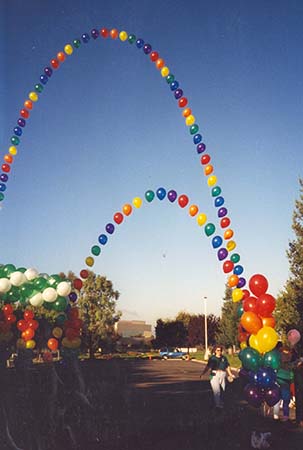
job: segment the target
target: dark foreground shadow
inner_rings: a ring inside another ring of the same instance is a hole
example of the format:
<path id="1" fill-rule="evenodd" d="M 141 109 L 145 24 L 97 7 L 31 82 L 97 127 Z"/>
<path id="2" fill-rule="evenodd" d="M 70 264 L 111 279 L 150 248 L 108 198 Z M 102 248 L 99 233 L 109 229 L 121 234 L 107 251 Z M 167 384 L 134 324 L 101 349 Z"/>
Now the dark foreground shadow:
<path id="1" fill-rule="evenodd" d="M 272 449 L 303 449 L 303 434 L 290 432 L 281 425 L 264 418 L 242 401 L 242 387 L 238 379 L 227 387 L 225 409 L 217 413 L 213 407 L 208 381 L 199 381 L 199 367 L 193 363 L 150 361 L 130 361 L 112 360 L 108 361 L 88 361 L 72 366 L 60 363 L 51 366 L 43 365 L 18 372 L 10 368 L 1 374 L 0 450 L 18 449 L 27 450 L 169 450 L 222 450 L 251 449 L 250 437 L 253 430 L 272 432 Z"/>

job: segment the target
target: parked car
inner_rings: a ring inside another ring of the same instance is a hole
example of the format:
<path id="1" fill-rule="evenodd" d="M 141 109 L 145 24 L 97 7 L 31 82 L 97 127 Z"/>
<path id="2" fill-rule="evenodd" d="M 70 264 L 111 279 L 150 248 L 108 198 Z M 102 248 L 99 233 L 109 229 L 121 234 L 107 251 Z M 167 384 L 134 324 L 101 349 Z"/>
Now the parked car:
<path id="1" fill-rule="evenodd" d="M 180 351 L 178 348 L 164 348 L 160 350 L 160 356 L 161 358 L 166 360 L 169 359 L 182 359 L 186 360 L 189 359 L 189 356 L 187 352 Z"/>

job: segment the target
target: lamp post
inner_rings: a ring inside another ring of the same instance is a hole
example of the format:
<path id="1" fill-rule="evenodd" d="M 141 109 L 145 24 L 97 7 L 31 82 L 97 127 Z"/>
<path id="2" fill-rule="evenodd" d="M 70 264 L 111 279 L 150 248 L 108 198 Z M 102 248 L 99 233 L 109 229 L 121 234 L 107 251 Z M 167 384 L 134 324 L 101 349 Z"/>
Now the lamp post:
<path id="1" fill-rule="evenodd" d="M 204 303 L 204 322 L 205 340 L 205 349 L 204 360 L 206 360 L 207 361 L 209 356 L 208 351 L 208 337 L 207 320 L 207 297 L 205 296 L 203 297 Z"/>

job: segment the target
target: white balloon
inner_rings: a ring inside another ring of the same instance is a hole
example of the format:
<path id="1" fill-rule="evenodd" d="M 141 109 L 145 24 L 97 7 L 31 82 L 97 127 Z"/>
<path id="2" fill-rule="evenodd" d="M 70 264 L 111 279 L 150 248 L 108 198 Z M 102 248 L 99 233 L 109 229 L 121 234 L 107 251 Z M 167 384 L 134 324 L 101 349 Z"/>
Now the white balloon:
<path id="1" fill-rule="evenodd" d="M 66 281 L 63 281 L 59 283 L 57 287 L 57 291 L 58 295 L 63 296 L 68 296 L 71 291 L 71 285 L 70 283 Z"/>
<path id="2" fill-rule="evenodd" d="M 38 272 L 37 270 L 33 268 L 30 268 L 26 270 L 24 274 L 28 281 L 30 281 L 34 279 L 38 276 Z"/>
<path id="3" fill-rule="evenodd" d="M 48 287 L 43 291 L 42 296 L 44 301 L 52 303 L 53 302 L 56 300 L 58 295 L 56 289 L 52 288 L 53 287 Z"/>
<path id="4" fill-rule="evenodd" d="M 0 293 L 5 293 L 9 291 L 11 287 L 11 282 L 6 278 L 1 278 L 0 281 Z"/>
<path id="5" fill-rule="evenodd" d="M 40 306 L 42 305 L 44 301 L 42 295 L 42 293 L 38 293 L 29 299 L 30 304 L 36 307 Z"/>
<path id="6" fill-rule="evenodd" d="M 25 282 L 27 281 L 26 276 L 21 272 L 17 271 L 12 273 L 11 273 L 10 277 L 10 281 L 12 285 L 16 286 L 20 286 Z"/>

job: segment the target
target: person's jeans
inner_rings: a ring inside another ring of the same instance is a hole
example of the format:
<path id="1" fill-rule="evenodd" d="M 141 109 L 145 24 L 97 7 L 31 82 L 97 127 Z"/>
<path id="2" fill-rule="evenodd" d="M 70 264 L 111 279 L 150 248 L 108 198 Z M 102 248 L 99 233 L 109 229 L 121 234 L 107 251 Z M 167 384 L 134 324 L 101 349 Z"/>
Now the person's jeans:
<path id="1" fill-rule="evenodd" d="M 225 390 L 226 384 L 226 372 L 224 371 L 217 371 L 210 381 L 211 386 L 212 388 L 215 405 L 217 407 L 222 407 L 223 405 L 223 395 Z"/>
<path id="2" fill-rule="evenodd" d="M 283 416 L 285 417 L 289 417 L 289 405 L 291 397 L 291 394 L 289 385 L 282 385 L 281 384 L 280 389 L 281 398 L 283 402 L 282 410 L 283 408 Z M 279 415 L 280 401 L 278 403 L 274 405 L 273 410 L 274 415 Z"/>

